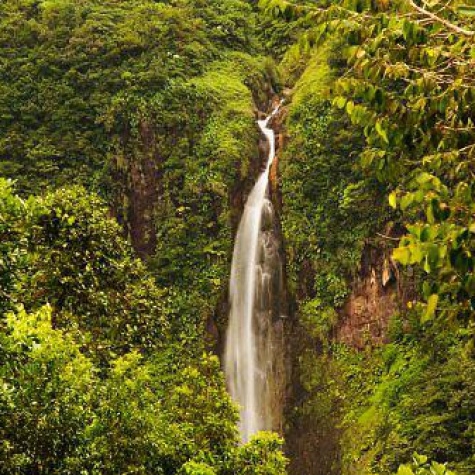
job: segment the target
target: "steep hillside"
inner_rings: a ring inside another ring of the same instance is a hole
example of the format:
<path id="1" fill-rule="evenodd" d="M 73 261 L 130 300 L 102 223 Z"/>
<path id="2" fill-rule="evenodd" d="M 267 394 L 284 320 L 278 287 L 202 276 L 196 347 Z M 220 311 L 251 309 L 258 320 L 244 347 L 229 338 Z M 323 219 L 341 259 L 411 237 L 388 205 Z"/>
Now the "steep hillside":
<path id="1" fill-rule="evenodd" d="M 417 452 L 436 460 L 431 470 L 446 474 L 443 462 L 463 474 L 473 473 L 473 408 L 470 402 L 473 389 L 472 367 L 473 307 L 471 303 L 473 270 L 471 264 L 473 241 L 469 228 L 473 217 L 472 190 L 466 170 L 473 154 L 473 43 L 465 8 L 458 12 L 450 2 L 437 12 L 414 5 L 361 2 L 310 5 L 262 1 L 261 6 L 274 23 L 304 28 L 299 41 L 287 50 L 281 65 L 288 87 L 293 88 L 286 123 L 286 141 L 280 158 L 283 211 L 282 215 L 290 283 L 295 301 L 297 323 L 292 344 L 294 359 L 294 398 L 288 409 L 287 445 L 291 460 L 290 473 L 393 474 Z M 415 458 L 413 469 L 430 470 L 426 457 Z M 400 473 L 413 473 L 408 464 Z"/>

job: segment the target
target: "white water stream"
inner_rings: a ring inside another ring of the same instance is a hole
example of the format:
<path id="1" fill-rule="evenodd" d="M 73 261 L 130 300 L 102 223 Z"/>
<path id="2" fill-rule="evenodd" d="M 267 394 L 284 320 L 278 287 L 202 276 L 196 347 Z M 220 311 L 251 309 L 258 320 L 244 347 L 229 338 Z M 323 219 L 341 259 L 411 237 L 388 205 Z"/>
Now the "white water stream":
<path id="1" fill-rule="evenodd" d="M 273 130 L 267 126 L 279 107 L 266 119 L 258 121 L 259 127 L 269 142 L 269 153 L 266 168 L 259 177 L 247 200 L 236 237 L 234 249 L 230 281 L 230 311 L 225 354 L 225 371 L 230 394 L 240 407 L 240 429 L 242 441 L 247 442 L 252 435 L 261 430 L 274 430 L 273 402 L 275 389 L 272 379 L 275 368 L 273 349 L 273 339 L 272 322 L 274 296 L 281 291 L 282 272 L 277 243 L 272 231 L 274 213 L 271 202 L 266 198 L 269 181 L 269 171 L 275 156 L 275 135 Z"/>

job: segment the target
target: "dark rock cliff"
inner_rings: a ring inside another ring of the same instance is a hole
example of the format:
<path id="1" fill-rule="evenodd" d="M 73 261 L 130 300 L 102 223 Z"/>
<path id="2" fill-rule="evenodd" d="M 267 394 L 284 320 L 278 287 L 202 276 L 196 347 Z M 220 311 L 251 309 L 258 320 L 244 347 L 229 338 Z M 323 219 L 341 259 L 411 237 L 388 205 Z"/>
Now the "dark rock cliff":
<path id="1" fill-rule="evenodd" d="M 408 301 L 414 297 L 415 291 L 413 282 L 399 272 L 398 267 L 391 258 L 391 250 L 382 245 L 367 244 L 363 251 L 360 269 L 356 277 L 351 284 L 351 292 L 344 305 L 339 311 L 339 318 L 332 337 L 337 341 L 362 350 L 367 344 L 374 345 L 379 345 L 387 342 L 387 335 L 388 327 L 391 317 L 397 313 L 403 312 Z"/>
<path id="2" fill-rule="evenodd" d="M 369 231 L 362 246 L 361 257 L 351 275 L 345 274 L 347 295 L 343 303 L 336 308 L 335 319 L 328 333 L 317 338 L 309 332 L 301 320 L 303 311 L 299 306 L 316 297 L 315 287 L 318 276 L 319 256 L 301 251 L 302 259 L 297 262 L 293 259 L 294 279 L 296 283 L 289 300 L 289 323 L 286 331 L 289 372 L 289 383 L 285 408 L 285 428 L 286 452 L 290 459 L 289 474 L 294 475 L 336 475 L 340 474 L 341 458 L 340 442 L 342 435 L 338 397 L 332 394 L 331 382 L 339 379 L 339 374 L 332 374 L 336 366 L 332 364 L 332 343 L 341 343 L 359 351 L 387 343 L 391 317 L 396 314 L 404 312 L 407 302 L 414 298 L 413 282 L 401 273 L 391 258 L 392 248 L 401 234 L 400 230 L 389 228 L 380 230 L 380 224 Z M 279 209 L 285 220 L 293 196 L 281 196 L 278 182 L 287 180 L 287 190 L 293 186 L 288 177 L 279 175 L 279 157 L 276 158 L 271 174 L 272 189 L 276 192 Z M 293 157 L 287 152 L 294 137 L 287 137 L 286 124 L 287 112 L 285 108 L 274 120 L 274 127 L 277 131 L 284 168 Z M 300 156 L 301 163 L 311 164 L 310 159 Z M 288 251 L 290 262 L 295 252 L 291 247 Z M 302 212 L 302 221 L 306 212 L 294 207 L 293 212 Z M 332 255 L 333 262 L 339 262 L 338 256 Z M 315 195 L 315 208 L 320 203 Z M 333 192 L 329 183 L 328 194 Z M 310 179 L 320 178 L 314 174 Z M 311 367 L 309 360 L 316 366 Z"/>
<path id="3" fill-rule="evenodd" d="M 305 390 L 300 377 L 300 358 L 303 354 L 302 348 L 308 348 L 324 362 L 326 358 L 331 358 L 331 354 L 326 356 L 326 350 L 309 336 L 299 323 L 299 311 L 296 307 L 292 327 L 288 333 L 288 350 L 290 355 L 300 355 L 293 359 L 291 367 L 292 375 L 286 408 L 287 425 L 286 438 L 286 450 L 291 461 L 289 471 L 290 475 L 337 475 L 340 471 L 340 443 L 341 431 L 337 405 L 328 399 L 328 388 L 323 381 L 339 376 L 326 373 L 334 370 L 330 367 L 315 367 L 313 371 L 320 374 L 315 377 L 322 379 L 322 387 L 314 394 L 310 394 Z M 344 304 L 338 311 L 338 320 L 331 332 L 330 337 L 334 342 L 343 343 L 358 350 L 387 343 L 390 320 L 393 315 L 404 310 L 407 302 L 414 297 L 414 283 L 402 275 L 390 257 L 390 251 L 383 242 L 366 244 L 362 254 L 360 270 L 350 284 L 350 292 Z M 322 414 L 313 414 L 308 417 L 295 417 L 295 408 L 304 406 L 309 398 L 320 403 Z M 314 269 L 309 265 L 302 268 L 302 286 L 299 290 L 299 298 L 303 298 L 306 292 L 305 283 L 314 279 Z"/>
<path id="4" fill-rule="evenodd" d="M 112 179 L 118 188 L 113 206 L 113 211 L 124 229 L 138 255 L 143 258 L 152 254 L 157 243 L 154 222 L 154 210 L 161 193 L 161 174 L 160 170 L 162 161 L 153 129 L 145 120 L 139 124 L 138 138 L 131 141 L 127 133 L 122 134 L 120 146 L 113 159 Z"/>

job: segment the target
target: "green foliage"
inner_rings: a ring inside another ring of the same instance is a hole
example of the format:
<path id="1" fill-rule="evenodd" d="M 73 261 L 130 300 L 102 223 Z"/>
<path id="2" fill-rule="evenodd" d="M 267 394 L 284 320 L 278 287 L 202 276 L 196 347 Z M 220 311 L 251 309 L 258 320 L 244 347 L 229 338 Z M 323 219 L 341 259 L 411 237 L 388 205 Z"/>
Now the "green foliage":
<path id="1" fill-rule="evenodd" d="M 10 308 L 14 302 L 14 294 L 25 259 L 26 249 L 26 243 L 24 237 L 23 223 L 26 209 L 23 201 L 12 193 L 12 183 L 0 178 L 0 315 Z"/>
<path id="2" fill-rule="evenodd" d="M 457 475 L 451 471 L 444 465 L 435 462 L 429 463 L 427 457 L 420 455 L 416 453 L 413 457 L 413 463 L 410 465 L 404 465 L 400 466 L 396 475 Z"/>
<path id="3" fill-rule="evenodd" d="M 150 96 L 184 78 L 199 75 L 211 61 L 218 59 L 228 49 L 254 51 L 253 16 L 248 3 L 239 0 L 162 2 L 130 0 L 124 2 L 88 0 L 83 2 L 61 1 L 55 2 L 21 0 L 17 2 L 1 2 L 0 44 L 5 58 L 0 67 L 0 173 L 19 179 L 22 193 L 74 183 L 96 186 L 108 182 L 107 171 L 104 166 L 110 143 L 105 120 L 118 97 L 139 96 L 145 103 Z"/>
<path id="4" fill-rule="evenodd" d="M 475 37 L 469 9 L 460 8 L 460 2 L 409 2 L 365 1 L 313 2 L 267 0 L 259 3 L 269 14 L 294 21 L 304 16 L 309 25 L 300 45 L 290 50 L 284 66 L 292 85 L 306 60 L 309 65 L 296 89 L 289 116 L 289 154 L 283 166 L 284 230 L 289 251 L 290 276 L 300 305 L 299 314 L 307 336 L 324 340 L 323 348 L 308 348 L 299 356 L 300 374 L 306 397 L 297 409 L 299 420 L 332 421 L 318 439 L 321 443 L 339 428 L 341 468 L 333 467 L 336 473 L 396 474 L 400 464 L 409 462 L 414 451 L 428 454 L 435 463 L 416 458 L 413 466 L 403 466 L 398 473 L 451 473 L 440 462 L 463 474 L 474 473 L 472 408 L 460 401 L 472 400 L 473 380 L 469 376 L 473 362 L 471 344 L 473 321 L 473 167 L 474 139 L 473 116 L 474 98 L 473 53 Z M 345 282 L 358 265 L 364 240 L 389 219 L 406 232 L 392 258 L 421 278 L 418 297 L 397 320 L 398 332 L 392 343 L 381 349 L 368 348 L 359 353 L 343 347 L 331 347 L 326 338 L 329 311 L 345 302 Z M 341 129 L 351 130 L 353 156 L 348 152 L 336 171 L 346 172 L 342 179 L 332 169 L 335 145 L 341 143 Z M 314 160 L 323 141 L 314 139 L 326 133 L 329 137 L 324 160 Z M 389 205 L 397 211 L 389 215 L 383 194 L 389 194 Z M 363 211 L 378 209 L 374 217 Z M 354 139 L 356 135 L 364 138 L 364 144 Z M 314 187 L 306 197 L 305 187 Z M 335 207 L 334 196 L 342 196 Z M 327 111 L 321 107 L 328 100 Z M 331 128 L 334 120 L 340 127 Z"/>
<path id="5" fill-rule="evenodd" d="M 18 0 L 0 4 L 0 174 L 16 180 L 19 194 L 44 193 L 25 202 L 13 194 L 11 182 L 0 180 L 0 436 L 0 471 L 7 473 L 45 473 L 284 474 L 286 462 L 277 437 L 263 433 L 244 446 L 237 446 L 236 413 L 226 394 L 218 362 L 204 352 L 203 325 L 215 311 L 227 281 L 235 206 L 230 200 L 238 186 L 245 190 L 254 173 L 258 134 L 254 121 L 255 104 L 262 107 L 281 83 L 271 60 L 260 55 L 262 48 L 280 58 L 284 84 L 295 86 L 287 120 L 288 142 L 282 155 L 283 229 L 288 252 L 289 281 L 300 306 L 299 324 L 305 335 L 297 359 L 304 396 L 292 416 L 317 427 L 321 437 L 340 431 L 342 474 L 450 475 L 442 461 L 462 475 L 474 473 L 474 360 L 470 344 L 475 305 L 473 171 L 474 139 L 473 8 L 460 3 L 371 0 L 314 1 L 94 0 Z M 420 291 L 423 302 L 411 302 L 412 309 L 396 321 L 392 343 L 360 353 L 328 341 L 369 238 L 389 219 L 386 196 L 406 234 L 392 257 L 423 274 Z M 101 192 L 121 224 L 111 219 L 104 202 L 81 187 L 58 188 L 76 183 Z M 142 255 L 152 254 L 148 272 L 123 237 L 130 239 Z M 426 453 L 435 463 L 417 455 L 409 466 L 412 452 Z"/>
<path id="6" fill-rule="evenodd" d="M 464 24 L 464 18 L 456 16 L 454 3 L 433 2 L 427 10 L 414 4 L 395 4 L 393 8 L 383 13 L 370 15 L 350 15 L 349 24 L 335 28 L 348 38 L 347 60 L 352 72 L 336 84 L 340 96 L 334 102 L 345 109 L 352 121 L 364 129 L 367 145 L 362 157 L 362 165 L 398 191 L 390 195 L 390 204 L 400 209 L 408 231 L 394 257 L 403 265 L 417 265 L 433 277 L 432 285 L 423 290 L 429 304 L 423 314 L 426 321 L 436 316 L 465 321 L 471 318 L 473 294 L 472 235 L 471 229 L 473 200 L 471 170 L 474 136 L 472 110 L 475 99 L 471 62 L 475 35 Z M 435 313 L 436 294 L 440 296 L 439 312 Z"/>
<path id="7" fill-rule="evenodd" d="M 198 123 L 186 134 L 198 142 L 192 156 L 189 151 L 190 142 L 185 142 L 163 152 L 170 155 L 163 165 L 165 194 L 163 202 L 157 207 L 157 233 L 158 243 L 153 264 L 160 282 L 166 285 L 180 284 L 188 288 L 193 281 L 200 286 L 196 279 L 201 279 L 206 295 L 221 289 L 221 280 L 226 278 L 227 257 L 230 253 L 230 217 L 226 198 L 233 184 L 247 175 L 249 160 L 256 155 L 257 132 L 254 127 L 251 93 L 243 83 L 243 79 L 235 64 L 230 63 L 216 64 L 209 73 L 191 82 L 187 87 L 195 91 L 189 100 L 190 109 L 201 107 L 206 108 L 213 104 L 213 111 L 206 123 Z M 163 101 L 168 106 L 178 98 L 174 97 Z M 181 100 L 178 105 L 181 109 L 184 104 Z M 182 184 L 176 189 L 176 181 Z M 181 259 L 185 254 L 187 261 Z"/>
<path id="8" fill-rule="evenodd" d="M 255 473 L 278 475 L 283 473 L 285 461 L 280 451 L 280 442 L 273 436 L 262 437 L 245 448 L 237 448 L 237 411 L 227 394 L 218 358 L 201 352 L 205 342 L 197 328 L 186 328 L 193 308 L 199 301 L 201 289 L 189 294 L 160 290 L 120 234 L 120 227 L 109 216 L 100 199 L 78 187 L 63 189 L 24 202 L 12 193 L 11 184 L 4 180 L 1 184 L 0 204 L 2 228 L 2 250 L 11 265 L 2 267 L 2 279 L 10 284 L 9 293 L 1 302 L 5 309 L 23 301 L 30 314 L 21 307 L 16 313 L 2 314 L 0 337 L 0 471 L 7 473 L 85 473 L 109 475 L 117 473 L 194 473 L 198 474 Z"/>
<path id="9" fill-rule="evenodd" d="M 338 473 L 339 456 L 337 443 L 339 419 L 342 415 L 340 399 L 345 390 L 336 383 L 338 369 L 327 355 L 330 345 L 329 338 L 338 322 L 338 310 L 344 303 L 350 291 L 350 282 L 358 272 L 366 241 L 387 217 L 384 199 L 384 187 L 358 168 L 358 155 L 363 145 L 359 132 L 332 103 L 334 78 L 338 73 L 336 66 L 340 61 L 339 42 L 329 42 L 323 47 L 311 50 L 307 67 L 293 90 L 287 118 L 288 139 L 280 161 L 283 202 L 282 223 L 286 247 L 287 266 L 289 283 L 298 303 L 299 342 L 294 355 L 297 363 L 293 369 L 298 375 L 302 392 L 289 418 L 292 432 L 290 437 L 316 446 L 317 457 L 322 460 L 319 473 Z M 292 470 L 298 471 L 306 462 L 297 461 Z M 298 457 L 306 457 L 298 446 Z M 308 471 L 311 464 L 307 462 Z"/>
<path id="10" fill-rule="evenodd" d="M 384 214 L 379 203 L 382 190 L 372 179 L 365 178 L 356 166 L 357 153 L 361 146 L 359 138 L 342 115 L 329 103 L 332 74 L 330 59 L 336 55 L 330 46 L 315 53 L 310 65 L 296 86 L 288 120 L 289 141 L 282 162 L 282 184 L 284 200 L 283 228 L 288 248 L 288 259 L 290 278 L 298 293 L 304 291 L 307 296 L 319 299 L 311 305 L 315 308 L 333 308 L 342 305 L 347 294 L 347 279 L 354 274 L 359 265 L 365 237 L 379 224 Z"/>
<path id="11" fill-rule="evenodd" d="M 301 315 L 300 316 L 300 322 L 311 337 L 317 340 L 324 341 L 331 330 L 337 322 L 337 312 L 333 306 L 326 306 L 317 298 L 304 302 L 302 302 L 300 308 Z"/>
<path id="12" fill-rule="evenodd" d="M 158 202 L 153 210 L 157 240 L 156 251 L 148 262 L 159 284 L 173 290 L 179 297 L 176 301 L 182 316 L 181 334 L 190 336 L 201 334 L 203 325 L 222 297 L 222 289 L 226 286 L 229 270 L 229 261 L 232 251 L 232 223 L 236 220 L 237 208 L 230 207 L 229 198 L 235 192 L 237 184 L 246 186 L 254 173 L 255 161 L 258 156 L 258 131 L 255 124 L 253 96 L 259 101 L 257 91 L 265 91 L 269 81 L 277 81 L 272 63 L 262 57 L 252 58 L 246 54 L 236 52 L 228 54 L 224 61 L 212 63 L 205 74 L 186 82 L 163 94 L 147 107 L 147 115 L 151 116 L 151 132 L 159 148 L 156 153 L 162 158 L 159 167 L 161 176 Z M 168 117 L 164 125 L 157 119 L 163 116 Z M 133 160 L 142 161 L 148 157 L 138 156 Z M 133 167 L 135 162 L 131 161 L 127 166 Z"/>
<path id="13" fill-rule="evenodd" d="M 283 442 L 274 434 L 262 432 L 252 438 L 251 441 L 239 448 L 235 454 L 230 473 L 241 473 L 244 475 L 284 475 L 286 472 L 287 461 L 280 451 Z"/>
<path id="14" fill-rule="evenodd" d="M 428 293 L 424 292 L 425 298 L 438 294 L 440 298 L 439 312 L 430 308 L 424 312 L 425 320 L 437 316 L 448 320 L 459 319 L 466 322 L 473 315 L 472 214 L 473 199 L 471 169 L 474 150 L 473 106 L 475 99 L 473 69 L 472 65 L 475 33 L 470 22 L 470 8 L 461 7 L 459 2 L 431 2 L 420 6 L 414 2 L 346 1 L 308 6 L 303 3 L 271 0 L 262 2 L 263 7 L 279 15 L 303 15 L 314 22 L 315 41 L 338 37 L 348 71 L 335 85 L 334 105 L 344 110 L 353 123 L 365 133 L 366 146 L 361 156 L 361 167 L 388 187 L 398 189 L 390 197 L 391 205 L 400 207 L 405 224 L 415 224 L 414 232 L 410 229 L 394 257 L 404 265 L 418 265 L 437 282 Z"/>
<path id="15" fill-rule="evenodd" d="M 54 326 L 80 332 L 89 349 L 98 351 L 106 360 L 116 352 L 123 352 L 134 347 L 147 350 L 158 347 L 167 337 L 169 329 L 162 303 L 165 293 L 158 289 L 141 262 L 134 258 L 131 249 L 122 238 L 119 226 L 110 218 L 101 201 L 81 188 L 63 190 L 24 202 L 12 194 L 10 185 L 5 181 L 0 183 L 1 194 L 0 207 L 5 225 L 2 242 L 4 257 L 2 271 L 7 299 L 2 298 L 4 308 L 20 302 L 29 310 L 35 310 L 47 303 L 52 305 Z"/>
<path id="16" fill-rule="evenodd" d="M 93 340 L 122 352 L 123 346 L 144 345 L 163 339 L 157 332 L 160 307 L 136 314 L 137 302 L 158 301 L 163 295 L 148 278 L 139 285 L 141 270 L 118 237 L 125 234 L 142 257 L 153 255 L 149 263 L 157 283 L 168 291 L 165 299 L 180 316 L 174 334 L 200 340 L 204 323 L 216 307 L 226 283 L 232 245 L 230 197 L 238 184 L 252 180 L 250 169 L 258 155 L 258 131 L 254 119 L 255 102 L 264 107 L 271 93 L 280 86 L 272 60 L 259 55 L 255 32 L 255 14 L 247 1 L 236 0 L 218 1 L 186 0 L 174 2 L 128 0 L 124 2 L 87 0 L 81 2 L 21 0 L 0 5 L 0 43 L 5 59 L 0 65 L 0 174 L 16 179 L 16 191 L 23 196 L 77 183 L 100 193 L 123 227 L 89 228 L 86 221 L 95 219 L 79 196 L 64 198 L 72 202 L 55 217 L 56 210 L 48 210 L 37 219 L 61 221 L 59 234 L 51 252 L 42 245 L 47 236 L 37 236 L 41 243 L 31 254 L 35 263 L 19 301 L 54 304 L 59 324 L 74 323 L 69 314 L 81 314 Z M 84 241 L 110 243 L 90 257 Z M 4 292 L 15 285 L 13 271 L 9 273 Z M 135 327 L 144 328 L 142 318 L 150 322 L 146 332 L 136 335 Z M 131 275 L 133 283 L 123 282 L 121 275 Z M 56 207 L 58 196 L 45 205 Z M 108 239 L 105 234 L 115 232 L 117 239 Z M 124 314 L 132 317 L 124 326 Z M 79 216 L 72 216 L 75 205 Z"/>
<path id="17" fill-rule="evenodd" d="M 97 473 L 115 473 L 133 469 L 137 473 L 148 473 L 153 470 L 162 473 L 182 473 L 209 464 L 208 470 L 214 471 L 213 467 L 220 467 L 228 452 L 232 451 L 236 436 L 235 412 L 225 392 L 223 382 L 218 370 L 216 359 L 204 355 L 196 365 L 175 348 L 175 355 L 168 351 L 146 362 L 135 352 L 115 360 L 109 377 L 96 395 L 96 416 L 87 433 L 91 440 L 91 465 Z"/>
<path id="18" fill-rule="evenodd" d="M 86 428 L 92 417 L 91 402 L 92 392 L 97 381 L 95 371 L 91 363 L 80 351 L 79 345 L 68 335 L 61 331 L 52 329 L 52 312 L 50 307 L 44 307 L 34 314 L 27 314 L 24 310 L 8 315 L 5 331 L 0 334 L 0 359 L 2 363 L 0 371 L 0 465 L 2 473 L 70 473 L 68 468 L 82 463 L 81 449 L 84 445 Z"/>
<path id="19" fill-rule="evenodd" d="M 156 473 L 221 473 L 236 451 L 236 412 L 226 393 L 216 357 L 205 355 L 194 361 L 176 346 L 147 360 L 134 351 L 114 360 L 107 371 L 99 371 L 88 358 L 81 353 L 80 346 L 71 334 L 52 328 L 52 308 L 44 307 L 34 314 L 27 314 L 24 310 L 8 315 L 5 330 L 0 336 L 0 357 L 2 361 L 0 372 L 0 468 L 4 473 L 76 473 L 109 474 L 130 472 L 139 474 Z M 263 457 L 256 461 L 248 452 L 240 454 L 237 460 L 266 474 L 276 474 L 282 460 L 277 442 L 270 438 L 257 445 Z"/>
<path id="20" fill-rule="evenodd" d="M 416 331 L 412 336 L 405 335 L 402 339 L 377 350 L 359 353 L 342 346 L 334 348 L 334 358 L 330 363 L 335 369 L 326 376 L 327 393 L 339 409 L 344 434 L 341 441 L 343 450 L 343 473 L 352 473 L 357 470 L 367 473 L 383 474 L 396 472 L 399 465 L 410 460 L 413 451 L 424 452 L 434 460 L 446 462 L 460 474 L 471 474 L 474 469 L 472 453 L 473 439 L 473 424 L 471 420 L 473 383 L 473 357 L 466 347 L 467 335 L 452 336 L 440 332 L 424 336 Z M 317 399 L 312 404 L 319 404 Z"/>
<path id="21" fill-rule="evenodd" d="M 98 391 L 97 398 L 97 411 L 94 419 L 88 430 L 88 436 L 91 441 L 91 453 L 89 457 L 95 473 L 110 473 L 128 471 L 135 473 L 162 472 L 163 459 L 173 459 L 174 447 L 170 444 L 172 440 L 179 437 L 179 429 L 170 425 L 160 400 L 155 393 L 156 387 L 152 379 L 150 364 L 141 364 L 141 357 L 136 353 L 131 353 L 114 361 L 109 377 Z"/>
<path id="22" fill-rule="evenodd" d="M 213 468 L 206 464 L 192 461 L 191 461 L 184 464 L 179 471 L 179 475 L 215 475 L 216 472 L 213 469 Z"/>

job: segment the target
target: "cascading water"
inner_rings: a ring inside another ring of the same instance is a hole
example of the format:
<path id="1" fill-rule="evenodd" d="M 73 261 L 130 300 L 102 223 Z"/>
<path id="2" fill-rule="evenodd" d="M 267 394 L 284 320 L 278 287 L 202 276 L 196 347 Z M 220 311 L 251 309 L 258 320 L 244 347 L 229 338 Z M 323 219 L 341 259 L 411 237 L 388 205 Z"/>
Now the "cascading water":
<path id="1" fill-rule="evenodd" d="M 282 351 L 278 351 L 282 334 L 282 324 L 279 320 L 280 312 L 280 296 L 283 292 L 282 265 L 279 253 L 279 242 L 276 236 L 275 227 L 274 212 L 271 201 L 267 197 L 269 181 L 269 171 L 275 156 L 275 134 L 268 124 L 279 107 L 266 119 L 258 121 L 258 125 L 267 139 L 269 146 L 269 152 L 266 168 L 259 177 L 247 200 L 235 240 L 230 282 L 230 311 L 225 354 L 225 371 L 230 394 L 240 407 L 240 429 L 243 442 L 247 442 L 252 435 L 261 430 L 279 430 L 282 393 L 278 375 L 282 372 Z"/>

